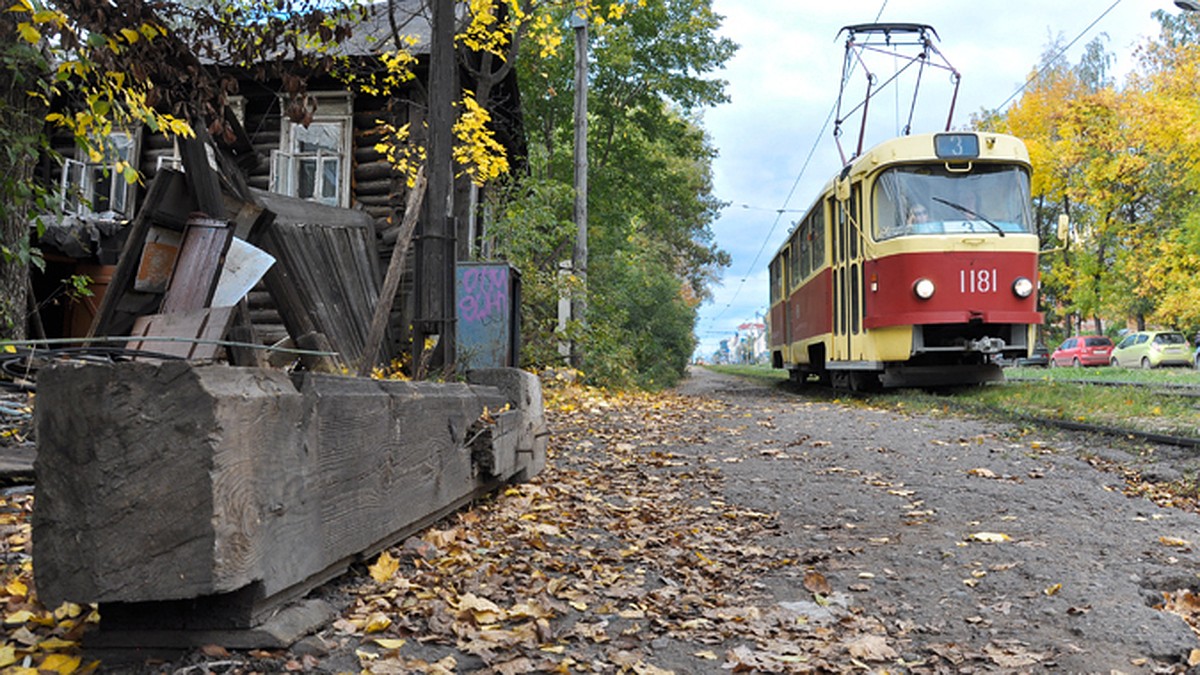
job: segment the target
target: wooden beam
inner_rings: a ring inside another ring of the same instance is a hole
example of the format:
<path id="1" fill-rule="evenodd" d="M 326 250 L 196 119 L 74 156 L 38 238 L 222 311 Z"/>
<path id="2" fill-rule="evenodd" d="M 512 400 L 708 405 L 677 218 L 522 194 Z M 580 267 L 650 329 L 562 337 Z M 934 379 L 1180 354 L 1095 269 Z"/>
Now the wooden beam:
<path id="1" fill-rule="evenodd" d="M 394 299 L 405 271 L 405 262 L 422 206 L 426 187 L 423 165 L 418 171 L 416 185 L 409 193 L 404 216 L 390 261 L 378 302 L 374 312 L 365 343 L 363 356 L 358 369 L 358 375 L 363 378 L 369 375 L 379 356 L 380 344 L 384 336 Z"/>
<path id="2" fill-rule="evenodd" d="M 180 146 L 181 158 L 187 175 L 189 188 L 196 201 L 198 209 L 210 218 L 217 219 L 224 217 L 224 201 L 216 168 L 210 161 L 209 152 L 210 137 L 204 124 L 197 124 L 198 120 L 192 120 L 193 126 L 196 132 L 196 137 L 181 139 Z"/>
<path id="3" fill-rule="evenodd" d="M 279 598 L 297 598 L 356 561 L 386 548 L 461 505 L 516 478 L 533 476 L 544 465 L 547 433 L 537 378 L 516 368 L 476 375 L 476 384 L 385 381 L 311 373 L 294 377 L 280 370 L 193 365 L 175 360 L 159 363 L 55 364 L 38 372 L 38 501 L 32 532 L 39 556 L 36 572 L 39 597 L 53 607 L 64 601 L 111 603 L 182 601 L 179 620 L 189 626 L 217 621 L 251 624 Z M 483 411 L 505 408 L 510 407 L 482 436 Z M 206 607 L 203 598 L 211 598 L 217 617 L 188 609 Z"/>

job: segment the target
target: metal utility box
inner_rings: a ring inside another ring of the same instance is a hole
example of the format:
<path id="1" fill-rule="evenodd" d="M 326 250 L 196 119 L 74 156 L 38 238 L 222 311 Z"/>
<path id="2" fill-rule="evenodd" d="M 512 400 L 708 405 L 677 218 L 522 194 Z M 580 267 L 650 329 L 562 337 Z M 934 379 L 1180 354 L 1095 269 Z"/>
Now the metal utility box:
<path id="1" fill-rule="evenodd" d="M 519 367 L 520 357 L 520 275 L 517 269 L 506 263 L 458 262 L 456 270 L 457 359 L 464 369 Z"/>

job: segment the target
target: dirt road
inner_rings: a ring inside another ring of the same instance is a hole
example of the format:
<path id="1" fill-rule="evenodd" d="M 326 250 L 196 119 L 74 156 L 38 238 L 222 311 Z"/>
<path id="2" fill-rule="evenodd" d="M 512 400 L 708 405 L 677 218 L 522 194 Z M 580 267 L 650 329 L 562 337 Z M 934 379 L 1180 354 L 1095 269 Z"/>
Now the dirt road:
<path id="1" fill-rule="evenodd" d="M 1171 452 L 1139 448 L 1076 435 L 1026 433 L 1010 426 L 949 416 L 907 415 L 833 402 L 822 402 L 696 369 L 680 393 L 721 399 L 730 406 L 728 419 L 716 420 L 704 443 L 679 448 L 691 457 L 721 456 L 727 500 L 780 516 L 772 544 L 809 551 L 835 597 L 886 624 L 888 645 L 909 662 L 964 668 L 1075 672 L 1148 672 L 1181 669 L 1200 641 L 1180 616 L 1154 609 L 1169 594 L 1199 585 L 1196 545 L 1200 545 L 1200 516 L 1193 512 L 1161 508 L 1145 499 L 1125 496 L 1122 477 L 1096 469 L 1088 458 L 1119 460 L 1173 475 Z M 779 604 L 804 600 L 808 594 L 787 575 L 771 575 L 761 581 Z"/>

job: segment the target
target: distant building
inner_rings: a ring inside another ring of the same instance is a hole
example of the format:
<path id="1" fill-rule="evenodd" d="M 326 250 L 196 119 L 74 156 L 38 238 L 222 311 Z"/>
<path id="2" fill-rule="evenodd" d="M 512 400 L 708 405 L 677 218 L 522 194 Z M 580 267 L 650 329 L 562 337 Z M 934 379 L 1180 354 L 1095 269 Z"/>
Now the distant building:
<path id="1" fill-rule="evenodd" d="M 768 352 L 767 345 L 766 324 L 759 322 L 748 322 L 739 325 L 732 341 L 731 358 L 733 362 L 747 364 L 757 364 L 766 362 Z"/>

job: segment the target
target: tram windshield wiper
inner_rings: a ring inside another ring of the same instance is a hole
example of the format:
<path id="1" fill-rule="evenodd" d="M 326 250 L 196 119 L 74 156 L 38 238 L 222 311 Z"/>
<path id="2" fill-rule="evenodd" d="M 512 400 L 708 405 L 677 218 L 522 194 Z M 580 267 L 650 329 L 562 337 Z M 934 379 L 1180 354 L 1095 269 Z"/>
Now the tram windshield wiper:
<path id="1" fill-rule="evenodd" d="M 973 218 L 979 219 L 994 229 L 1001 237 L 1005 236 L 1004 230 L 999 226 L 975 211 L 966 207 L 939 197 L 934 196 L 932 199 L 937 202 L 941 203 L 957 210 Z"/>

